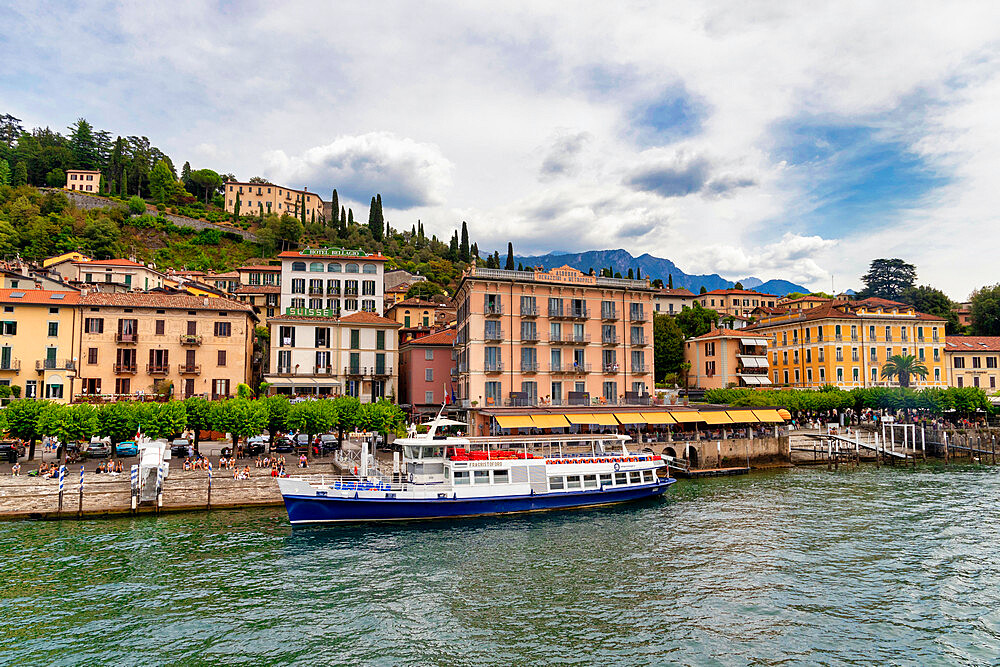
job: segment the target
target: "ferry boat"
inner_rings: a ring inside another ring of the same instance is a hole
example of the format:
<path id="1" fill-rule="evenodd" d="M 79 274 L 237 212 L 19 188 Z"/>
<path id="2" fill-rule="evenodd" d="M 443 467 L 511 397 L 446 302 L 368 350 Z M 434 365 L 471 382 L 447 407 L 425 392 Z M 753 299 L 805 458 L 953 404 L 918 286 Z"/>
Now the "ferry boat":
<path id="1" fill-rule="evenodd" d="M 395 440 L 403 448 L 399 474 L 369 474 L 367 446 L 363 450 L 358 475 L 323 479 L 318 483 L 295 477 L 277 479 L 291 524 L 444 519 L 590 507 L 633 501 L 662 495 L 676 480 L 668 476 L 668 468 L 661 456 L 652 453 L 628 451 L 628 436 L 613 434 L 580 434 L 514 437 L 434 437 L 439 419 L 432 422 L 428 434 Z"/>

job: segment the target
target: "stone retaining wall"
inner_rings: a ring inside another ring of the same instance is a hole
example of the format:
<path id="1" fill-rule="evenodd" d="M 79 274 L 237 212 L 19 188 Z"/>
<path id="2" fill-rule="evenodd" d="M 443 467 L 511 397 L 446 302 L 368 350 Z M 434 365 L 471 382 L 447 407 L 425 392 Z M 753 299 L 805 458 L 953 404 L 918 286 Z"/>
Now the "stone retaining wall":
<path id="1" fill-rule="evenodd" d="M 751 467 L 790 461 L 789 440 L 788 436 L 770 437 L 756 437 L 752 439 L 720 439 L 695 441 L 649 442 L 642 443 L 644 447 L 648 447 L 658 454 L 666 454 L 690 460 L 693 469 L 700 468 L 746 467 L 748 459 Z"/>

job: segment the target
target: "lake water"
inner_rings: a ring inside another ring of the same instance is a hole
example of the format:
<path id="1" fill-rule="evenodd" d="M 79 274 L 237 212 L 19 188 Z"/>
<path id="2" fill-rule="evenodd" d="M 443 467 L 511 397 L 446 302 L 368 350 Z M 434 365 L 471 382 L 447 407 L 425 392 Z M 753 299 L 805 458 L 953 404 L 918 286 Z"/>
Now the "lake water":
<path id="1" fill-rule="evenodd" d="M 0 663 L 22 665 L 117 664 L 430 664 L 690 664 L 695 665 L 826 664 L 984 665 L 1000 663 L 1000 471 L 988 467 L 929 465 L 918 469 L 798 470 L 675 484 L 663 500 L 616 508 L 448 523 L 291 529 L 281 508 L 97 521 L 0 523 L 4 576 L 0 589 Z"/>

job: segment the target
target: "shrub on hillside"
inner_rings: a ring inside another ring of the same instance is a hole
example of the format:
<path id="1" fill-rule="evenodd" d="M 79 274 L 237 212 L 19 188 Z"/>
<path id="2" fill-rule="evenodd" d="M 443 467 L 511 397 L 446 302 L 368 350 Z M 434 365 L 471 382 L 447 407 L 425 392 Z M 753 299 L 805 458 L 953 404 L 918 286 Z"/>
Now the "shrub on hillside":
<path id="1" fill-rule="evenodd" d="M 132 196 L 128 203 L 129 212 L 135 215 L 142 215 L 146 210 L 146 204 L 144 200 L 137 196 Z"/>

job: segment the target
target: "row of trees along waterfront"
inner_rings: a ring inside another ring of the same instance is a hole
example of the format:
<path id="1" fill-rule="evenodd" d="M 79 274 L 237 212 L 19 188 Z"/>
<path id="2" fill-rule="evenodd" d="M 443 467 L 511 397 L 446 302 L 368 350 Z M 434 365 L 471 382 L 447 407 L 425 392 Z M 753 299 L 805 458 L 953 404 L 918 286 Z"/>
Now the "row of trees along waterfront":
<path id="1" fill-rule="evenodd" d="M 747 388 L 712 389 L 705 392 L 704 400 L 709 403 L 745 407 L 783 407 L 797 413 L 825 412 L 852 408 L 857 411 L 869 409 L 924 411 L 933 415 L 941 415 L 952 410 L 964 416 L 981 411 L 991 415 L 995 412 L 983 389 L 972 387 L 926 388 L 919 390 L 900 388 L 859 388 L 845 390 L 829 385 L 819 390 L 791 389 L 764 390 Z"/>
<path id="2" fill-rule="evenodd" d="M 358 430 L 387 434 L 397 432 L 405 423 L 405 415 L 399 407 L 385 400 L 365 404 L 352 397 L 304 401 L 293 404 L 283 395 L 258 399 L 236 398 L 220 401 L 210 401 L 198 397 L 160 403 L 117 402 L 98 406 L 84 403 L 67 405 L 34 399 L 14 399 L 0 414 L 0 430 L 29 443 L 29 459 L 34 458 L 36 442 L 44 436 L 57 438 L 62 444 L 87 442 L 94 436 L 107 437 L 114 443 L 132 439 L 138 431 L 153 439 L 176 437 L 188 428 L 194 431 L 194 446 L 197 451 L 199 430 L 231 434 L 234 446 L 267 430 L 272 444 L 277 432 L 297 432 L 311 436 L 336 432 L 341 442 L 345 433 Z"/>

